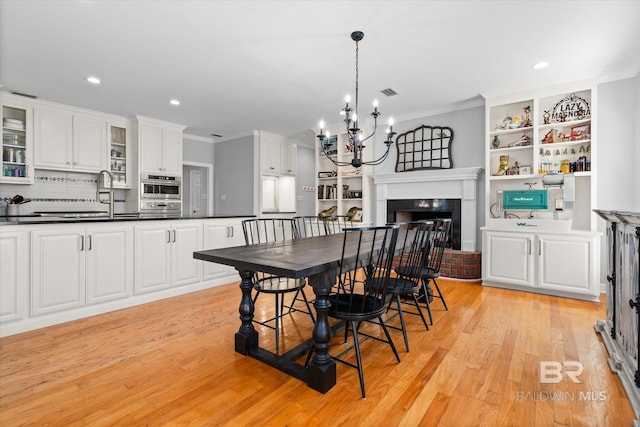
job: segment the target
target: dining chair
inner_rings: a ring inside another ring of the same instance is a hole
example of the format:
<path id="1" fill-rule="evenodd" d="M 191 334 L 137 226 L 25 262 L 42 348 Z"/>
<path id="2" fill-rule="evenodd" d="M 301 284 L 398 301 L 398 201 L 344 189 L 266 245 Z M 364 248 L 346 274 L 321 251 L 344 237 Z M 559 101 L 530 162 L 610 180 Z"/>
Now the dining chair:
<path id="1" fill-rule="evenodd" d="M 333 234 L 342 233 L 345 228 L 349 228 L 353 227 L 353 222 L 351 217 L 344 215 L 338 215 L 336 216 L 322 217 L 326 233 L 327 234 Z"/>
<path id="2" fill-rule="evenodd" d="M 328 313 L 329 317 L 345 322 L 345 343 L 350 329 L 353 337 L 353 344 L 338 354 L 331 356 L 334 360 L 358 370 L 362 399 L 366 397 L 360 345 L 365 340 L 370 339 L 387 343 L 399 364 L 400 358 L 382 316 L 387 310 L 386 303 L 389 279 L 398 232 L 398 226 L 383 226 L 379 227 L 348 228 L 344 229 L 343 249 L 339 266 L 337 283 L 329 297 L 330 307 Z M 381 327 L 387 339 L 362 331 L 362 321 Z M 355 348 L 356 364 L 342 357 Z M 355 249 L 355 256 L 345 256 L 350 252 L 347 248 Z M 306 365 L 310 361 L 313 348 L 307 357 Z"/>
<path id="3" fill-rule="evenodd" d="M 296 229 L 297 229 L 297 236 L 302 238 L 305 237 L 310 237 L 326 235 L 326 228 L 322 219 L 318 216 L 298 216 L 294 217 Z"/>
<path id="4" fill-rule="evenodd" d="M 420 317 L 426 329 L 430 330 L 417 298 L 417 294 L 421 285 L 421 273 L 427 254 L 426 247 L 431 234 L 433 225 L 433 221 L 414 221 L 412 222 L 398 222 L 394 224 L 399 227 L 396 249 L 396 254 L 393 264 L 393 274 L 389 279 L 388 292 L 391 296 L 387 307 L 388 311 L 393 310 L 395 314 L 386 319 L 387 327 L 402 331 L 406 350 L 410 351 L 404 314 L 412 314 Z M 390 325 L 389 321 L 396 317 L 400 317 L 400 327 Z M 413 311 L 402 307 L 408 305 L 415 307 Z M 373 279 L 375 284 L 377 279 Z"/>
<path id="5" fill-rule="evenodd" d="M 279 350 L 281 323 L 282 317 L 296 311 L 300 311 L 308 314 L 315 323 L 315 319 L 312 310 L 303 289 L 306 285 L 306 278 L 298 279 L 288 278 L 261 272 L 255 272 L 253 280 L 253 287 L 256 292 L 253 299 L 254 305 L 261 293 L 275 295 L 275 316 L 265 320 L 254 320 L 254 322 L 275 330 L 275 340 L 276 354 Z M 242 224 L 246 245 L 281 241 L 297 238 L 298 234 L 295 222 L 292 218 L 269 218 L 267 219 L 251 219 L 243 220 Z M 300 296 L 306 307 L 306 312 L 293 306 Z M 295 293 L 290 305 L 285 305 L 285 294 Z M 274 326 L 270 325 L 273 321 Z"/>
<path id="6" fill-rule="evenodd" d="M 427 309 L 430 322 L 433 325 L 433 319 L 431 311 L 431 303 L 433 298 L 438 298 L 442 301 L 444 308 L 448 311 L 446 302 L 439 287 L 436 279 L 440 277 L 440 269 L 445 248 L 449 245 L 450 233 L 452 225 L 452 219 L 448 218 L 439 218 L 434 221 L 432 236 L 429 242 L 429 252 L 421 272 L 421 282 L 422 286 L 418 298 L 419 301 L 423 300 Z M 437 295 L 434 294 L 430 283 L 433 282 Z"/>

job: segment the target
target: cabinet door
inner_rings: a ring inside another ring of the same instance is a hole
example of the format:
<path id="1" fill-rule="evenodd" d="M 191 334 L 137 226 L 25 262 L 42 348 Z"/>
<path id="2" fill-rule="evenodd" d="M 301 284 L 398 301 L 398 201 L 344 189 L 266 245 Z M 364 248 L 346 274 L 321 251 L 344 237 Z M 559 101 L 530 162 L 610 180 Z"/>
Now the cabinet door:
<path id="1" fill-rule="evenodd" d="M 538 270 L 539 274 L 539 287 L 569 292 L 576 292 L 597 295 L 597 289 L 594 289 L 593 265 L 594 261 L 592 254 L 594 244 L 593 239 L 562 235 L 539 235 L 537 243 L 537 250 L 539 258 Z"/>
<path id="2" fill-rule="evenodd" d="M 6 99 L 0 92 L 0 102 L 3 106 L 0 110 L 0 123 L 2 123 L 2 153 L 0 156 L 0 182 L 19 184 L 32 184 L 34 180 L 34 170 L 33 163 L 34 159 L 33 146 L 33 105 L 27 102 L 11 99 Z M 11 126 L 4 126 L 5 119 L 18 120 L 23 123 L 23 127 L 17 126 L 17 129 Z M 14 153 L 13 160 L 8 152 L 12 150 Z"/>
<path id="3" fill-rule="evenodd" d="M 515 284 L 523 286 L 532 286 L 532 247 L 533 237 L 529 235 L 524 235 L 515 233 L 485 232 L 485 237 L 483 240 L 483 251 L 486 256 L 483 256 L 483 280 L 487 280 L 510 284 Z"/>
<path id="4" fill-rule="evenodd" d="M 132 294 L 133 282 L 133 240 L 131 227 L 109 226 L 87 228 L 86 233 L 87 303 L 92 304 L 128 297 Z"/>
<path id="5" fill-rule="evenodd" d="M 282 173 L 290 175 L 296 175 L 297 171 L 297 145 L 288 143 L 282 143 L 281 164 L 281 169 Z"/>
<path id="6" fill-rule="evenodd" d="M 229 240 L 232 233 L 232 228 L 225 224 L 221 223 L 208 223 L 204 225 L 204 249 L 215 249 L 227 247 L 229 246 Z M 205 261 L 201 261 L 204 266 L 204 280 L 209 280 L 230 275 L 233 274 L 234 268 L 226 265 Z M 240 233 L 242 233 L 242 229 L 240 227 Z"/>
<path id="7" fill-rule="evenodd" d="M 0 230 L 0 323 L 22 319 L 28 316 L 29 275 L 28 232 L 22 231 L 9 231 Z"/>
<path id="8" fill-rule="evenodd" d="M 162 164 L 163 172 L 174 175 L 182 175 L 182 148 L 183 146 L 182 133 L 183 132 L 175 129 L 163 128 L 162 149 Z"/>
<path id="9" fill-rule="evenodd" d="M 270 174 L 277 174 L 281 173 L 281 142 L 270 135 L 265 133 L 261 133 L 260 143 L 261 163 L 261 169 L 263 173 Z"/>
<path id="10" fill-rule="evenodd" d="M 139 123 L 140 165 L 141 172 L 152 172 L 156 173 L 162 171 L 163 143 L 163 131 L 162 127 L 153 124 Z"/>
<path id="11" fill-rule="evenodd" d="M 135 293 L 138 294 L 169 288 L 170 284 L 170 244 L 171 236 L 170 229 L 166 226 L 135 226 Z"/>
<path id="12" fill-rule="evenodd" d="M 73 115 L 73 168 L 84 171 L 93 172 L 99 172 L 100 170 L 107 169 L 107 156 L 106 121 L 96 116 L 84 115 Z"/>
<path id="13" fill-rule="evenodd" d="M 202 250 L 203 232 L 202 223 L 199 222 L 194 224 L 182 224 L 173 226 L 171 232 L 171 268 L 172 286 L 179 286 L 191 283 L 196 283 L 202 281 L 202 262 L 193 258 L 193 252 Z"/>
<path id="14" fill-rule="evenodd" d="M 60 109 L 51 109 L 43 107 L 36 107 L 34 110 L 34 129 L 35 167 L 47 167 L 61 169 L 70 169 L 72 166 L 72 116 L 71 112 Z"/>
<path id="15" fill-rule="evenodd" d="M 37 230 L 32 232 L 32 313 L 35 315 L 61 311 L 85 305 L 85 254 L 86 244 L 84 234 L 84 229 L 57 228 L 53 230 Z"/>

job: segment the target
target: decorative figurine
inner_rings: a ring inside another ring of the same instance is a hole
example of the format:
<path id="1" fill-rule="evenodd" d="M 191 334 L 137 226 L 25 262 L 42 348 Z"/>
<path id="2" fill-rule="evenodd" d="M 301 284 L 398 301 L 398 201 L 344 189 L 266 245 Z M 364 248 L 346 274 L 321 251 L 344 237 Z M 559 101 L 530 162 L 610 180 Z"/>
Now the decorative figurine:
<path id="1" fill-rule="evenodd" d="M 561 122 L 565 122 L 567 118 L 567 114 L 566 112 L 562 112 L 558 114 L 560 121 Z"/>
<path id="2" fill-rule="evenodd" d="M 556 141 L 556 136 L 558 131 L 556 129 L 552 129 L 547 132 L 542 140 L 543 145 L 544 144 L 553 143 Z"/>
<path id="3" fill-rule="evenodd" d="M 495 149 L 499 148 L 501 143 L 499 138 L 498 135 L 494 135 L 492 142 L 492 148 Z"/>
<path id="4" fill-rule="evenodd" d="M 543 116 L 543 120 L 544 124 L 550 124 L 550 116 L 551 116 L 550 112 L 545 110 Z"/>
<path id="5" fill-rule="evenodd" d="M 528 127 L 532 126 L 530 118 L 531 106 L 528 106 L 523 108 L 524 113 L 523 126 L 524 127 Z"/>
<path id="6" fill-rule="evenodd" d="M 531 137 L 529 136 L 526 133 L 522 135 L 520 139 L 516 144 L 518 146 L 526 146 L 530 145 L 531 141 Z"/>
<path id="7" fill-rule="evenodd" d="M 505 155 L 501 155 L 500 158 L 499 168 L 495 175 L 500 176 L 507 174 L 508 174 L 509 164 L 509 156 Z"/>
<path id="8" fill-rule="evenodd" d="M 318 216 L 321 218 L 331 217 L 337 210 L 337 206 L 333 206 L 331 207 L 321 211 Z"/>

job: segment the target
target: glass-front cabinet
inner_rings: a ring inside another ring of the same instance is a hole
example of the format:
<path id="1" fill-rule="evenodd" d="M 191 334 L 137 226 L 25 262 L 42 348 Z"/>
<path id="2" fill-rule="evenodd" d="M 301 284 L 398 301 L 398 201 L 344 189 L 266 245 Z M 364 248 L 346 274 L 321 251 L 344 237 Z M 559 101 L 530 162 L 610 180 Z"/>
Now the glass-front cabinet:
<path id="1" fill-rule="evenodd" d="M 32 130 L 33 106 L 28 102 L 4 94 L 0 97 L 2 128 L 2 149 L 0 182 L 6 183 L 25 184 L 33 183 L 33 165 Z"/>
<path id="2" fill-rule="evenodd" d="M 113 176 L 113 186 L 117 188 L 131 188 L 131 172 L 130 137 L 129 126 L 126 121 L 115 121 L 111 120 L 108 124 L 109 152 L 109 169 Z"/>

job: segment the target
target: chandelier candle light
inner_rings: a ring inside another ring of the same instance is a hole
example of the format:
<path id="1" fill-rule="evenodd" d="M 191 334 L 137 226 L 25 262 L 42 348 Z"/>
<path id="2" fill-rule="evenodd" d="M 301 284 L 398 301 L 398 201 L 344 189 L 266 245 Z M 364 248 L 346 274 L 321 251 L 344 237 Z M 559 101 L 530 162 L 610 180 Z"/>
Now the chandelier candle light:
<path id="1" fill-rule="evenodd" d="M 325 124 L 321 120 L 319 124 L 320 132 L 317 136 L 320 142 L 323 153 L 337 166 L 351 166 L 358 168 L 363 165 L 377 165 L 382 163 L 387 157 L 389 153 L 390 147 L 393 143 L 393 137 L 396 133 L 393 130 L 393 120 L 389 118 L 389 127 L 386 131 L 386 152 L 376 160 L 364 162 L 363 157 L 364 142 L 373 137 L 377 129 L 377 119 L 381 114 L 378 110 L 378 102 L 374 99 L 374 111 L 370 114 L 374 119 L 374 127 L 372 133 L 365 138 L 358 126 L 358 105 L 359 97 L 358 74 L 359 70 L 358 65 L 358 42 L 363 39 L 364 33 L 360 31 L 351 32 L 351 39 L 356 42 L 356 57 L 355 68 L 356 72 L 355 91 L 355 108 L 350 107 L 349 102 L 352 100 L 348 94 L 345 98 L 345 107 L 341 110 L 340 114 L 345 116 L 344 121 L 346 125 L 348 141 L 353 157 L 350 161 L 339 161 L 336 157 L 335 160 L 327 150 L 330 133 L 324 129 Z"/>

